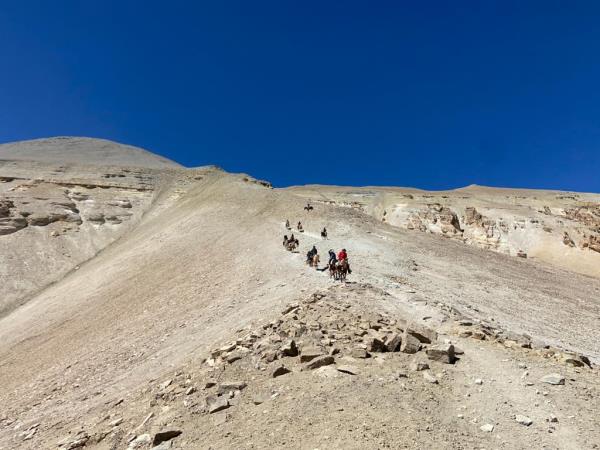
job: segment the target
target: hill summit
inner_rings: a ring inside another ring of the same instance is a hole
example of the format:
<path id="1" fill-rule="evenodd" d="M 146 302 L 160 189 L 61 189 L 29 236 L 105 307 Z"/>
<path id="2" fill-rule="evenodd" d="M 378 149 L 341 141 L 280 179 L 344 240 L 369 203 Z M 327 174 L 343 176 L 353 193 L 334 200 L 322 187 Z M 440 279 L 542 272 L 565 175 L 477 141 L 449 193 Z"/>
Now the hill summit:
<path id="1" fill-rule="evenodd" d="M 153 168 L 182 167 L 178 163 L 140 148 L 103 139 L 80 137 L 66 137 L 62 136 L 0 144 L 0 160 L 8 160 L 31 161 L 77 165 L 112 166 L 125 166 Z"/>

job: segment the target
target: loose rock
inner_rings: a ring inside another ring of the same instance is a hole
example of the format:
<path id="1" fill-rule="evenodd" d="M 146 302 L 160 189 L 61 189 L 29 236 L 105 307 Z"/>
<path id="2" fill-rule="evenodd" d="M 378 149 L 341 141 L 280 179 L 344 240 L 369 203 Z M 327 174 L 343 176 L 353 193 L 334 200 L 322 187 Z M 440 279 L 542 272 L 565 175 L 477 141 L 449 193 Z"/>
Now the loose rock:
<path id="1" fill-rule="evenodd" d="M 540 379 L 541 382 L 554 385 L 564 385 L 565 383 L 565 377 L 559 374 L 555 373 L 551 374 L 546 375 Z"/>
<path id="2" fill-rule="evenodd" d="M 223 396 L 213 396 L 215 395 L 206 397 L 206 403 L 208 408 L 208 412 L 212 414 L 213 413 L 226 409 L 230 406 L 228 400 Z"/>
<path id="3" fill-rule="evenodd" d="M 160 444 L 163 442 L 168 441 L 182 434 L 183 432 L 182 430 L 176 429 L 167 429 L 169 430 L 164 430 L 157 433 L 155 435 L 153 439 L 153 445 L 155 446 Z"/>
<path id="4" fill-rule="evenodd" d="M 235 391 L 237 390 L 241 391 L 248 385 L 244 382 L 239 382 L 235 381 L 237 382 L 226 382 L 219 384 L 219 386 L 217 392 L 218 394 L 222 394 Z"/>
<path id="5" fill-rule="evenodd" d="M 409 334 L 405 331 L 402 337 L 402 343 L 401 341 L 400 351 L 403 353 L 413 354 L 418 352 L 421 347 L 420 341 L 415 337 L 413 335 Z"/>
<path id="6" fill-rule="evenodd" d="M 320 348 L 316 347 L 305 347 L 307 348 L 302 348 L 300 356 L 300 362 L 302 363 L 310 361 L 314 359 L 323 355 L 323 351 Z"/>
<path id="7" fill-rule="evenodd" d="M 399 350 L 402 340 L 402 336 L 398 333 L 392 333 L 385 341 L 385 347 L 388 352 L 395 352 Z"/>
<path id="8" fill-rule="evenodd" d="M 346 373 L 352 375 L 358 375 L 360 372 L 356 367 L 348 365 L 337 366 L 337 370 L 343 373 Z"/>
<path id="9" fill-rule="evenodd" d="M 417 324 L 412 324 L 406 328 L 405 333 L 414 337 L 418 339 L 422 343 L 431 344 L 437 340 L 437 332 L 425 326 Z"/>
<path id="10" fill-rule="evenodd" d="M 303 366 L 302 370 L 313 370 L 323 366 L 330 365 L 334 363 L 334 359 L 332 356 L 326 355 L 328 356 L 322 356 L 314 359 L 307 363 Z"/>
<path id="11" fill-rule="evenodd" d="M 448 364 L 453 364 L 455 361 L 454 346 L 451 344 L 438 344 L 426 349 L 427 357 L 431 360 L 442 362 Z"/>
<path id="12" fill-rule="evenodd" d="M 273 370 L 271 374 L 272 378 L 275 378 L 286 374 L 292 372 L 284 366 L 283 365 L 279 365 Z"/>
<path id="13" fill-rule="evenodd" d="M 355 358 L 363 359 L 368 358 L 369 354 L 368 353 L 365 349 L 356 347 L 352 349 L 350 355 Z"/>
<path id="14" fill-rule="evenodd" d="M 533 422 L 529 417 L 522 415 L 516 415 L 515 419 L 517 423 L 527 426 L 531 425 Z"/>
<path id="15" fill-rule="evenodd" d="M 434 384 L 438 384 L 438 379 L 432 375 L 428 372 L 424 372 L 423 374 L 423 378 L 430 383 Z"/>

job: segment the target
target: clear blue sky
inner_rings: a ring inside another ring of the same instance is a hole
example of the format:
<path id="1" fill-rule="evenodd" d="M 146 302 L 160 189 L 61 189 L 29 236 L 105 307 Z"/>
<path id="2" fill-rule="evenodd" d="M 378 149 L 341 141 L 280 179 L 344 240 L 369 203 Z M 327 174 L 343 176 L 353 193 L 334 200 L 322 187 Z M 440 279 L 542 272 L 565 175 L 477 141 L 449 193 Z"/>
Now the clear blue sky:
<path id="1" fill-rule="evenodd" d="M 58 135 L 98 136 L 147 148 L 190 166 L 217 164 L 230 171 L 241 171 L 272 181 L 276 186 L 311 183 L 412 186 L 435 189 L 458 187 L 473 183 L 498 186 L 553 188 L 600 192 L 600 3 L 571 1 L 432 1 L 428 2 L 374 1 L 138 1 L 20 1 L 0 3 L 0 142 Z"/>

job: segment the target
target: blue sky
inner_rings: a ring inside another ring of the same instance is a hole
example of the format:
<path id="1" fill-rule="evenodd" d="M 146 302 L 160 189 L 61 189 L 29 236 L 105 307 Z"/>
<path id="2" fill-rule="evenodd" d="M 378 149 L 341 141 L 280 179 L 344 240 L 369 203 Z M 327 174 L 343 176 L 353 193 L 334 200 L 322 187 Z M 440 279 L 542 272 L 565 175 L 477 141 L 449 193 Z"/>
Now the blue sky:
<path id="1" fill-rule="evenodd" d="M 432 189 L 455 188 L 473 183 L 496 186 L 550 188 L 600 192 L 600 2 L 507 1 L 439 2 L 215 1 L 40 1 L 0 2 L 0 142 L 59 135 L 97 136 L 147 148 L 190 166 L 217 164 L 230 171 L 246 172 L 280 186 L 311 183 L 413 186 Z"/>

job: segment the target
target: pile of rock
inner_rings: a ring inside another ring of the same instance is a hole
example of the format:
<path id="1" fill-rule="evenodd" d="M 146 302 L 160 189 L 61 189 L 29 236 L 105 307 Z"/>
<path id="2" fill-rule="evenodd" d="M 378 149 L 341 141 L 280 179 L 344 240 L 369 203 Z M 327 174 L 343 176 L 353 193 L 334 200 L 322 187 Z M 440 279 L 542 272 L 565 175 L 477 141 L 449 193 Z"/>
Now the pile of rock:
<path id="1" fill-rule="evenodd" d="M 280 318 L 270 322 L 258 329 L 242 332 L 237 340 L 212 351 L 206 362 L 209 366 L 214 367 L 232 363 L 246 356 L 252 357 L 256 367 L 288 358 L 296 358 L 301 365 L 301 370 L 309 370 L 328 364 L 333 364 L 336 358 L 347 356 L 358 358 L 367 358 L 376 353 L 391 352 L 399 352 L 411 354 L 424 350 L 430 359 L 454 364 L 455 358 L 454 346 L 450 344 L 434 345 L 438 337 L 435 331 L 421 324 L 409 323 L 400 318 L 393 318 L 383 313 L 365 313 L 357 310 L 349 303 L 319 291 L 303 302 L 291 304 L 283 310 Z"/>

